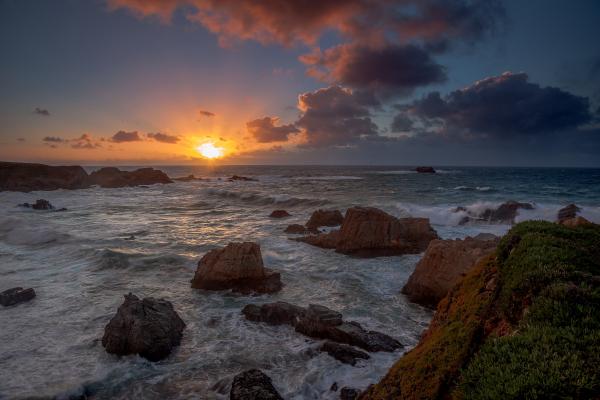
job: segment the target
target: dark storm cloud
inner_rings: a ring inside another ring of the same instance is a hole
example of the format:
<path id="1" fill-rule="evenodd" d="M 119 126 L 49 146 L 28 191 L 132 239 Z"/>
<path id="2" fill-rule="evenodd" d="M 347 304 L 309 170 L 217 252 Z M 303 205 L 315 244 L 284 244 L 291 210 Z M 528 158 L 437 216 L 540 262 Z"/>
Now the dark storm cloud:
<path id="1" fill-rule="evenodd" d="M 148 137 L 154 140 L 159 142 L 171 144 L 175 144 L 179 142 L 180 138 L 177 136 L 158 132 L 156 133 L 148 133 L 147 136 Z"/>
<path id="2" fill-rule="evenodd" d="M 265 117 L 246 122 L 247 132 L 254 136 L 257 142 L 264 143 L 283 141 L 287 141 L 289 134 L 300 133 L 299 129 L 292 124 L 277 126 L 280 118 L 274 117 Z"/>
<path id="3" fill-rule="evenodd" d="M 394 118 L 391 125 L 391 131 L 394 132 L 403 132 L 410 131 L 413 127 L 413 121 L 409 118 L 403 114 L 399 114 L 394 117 Z"/>
<path id="4" fill-rule="evenodd" d="M 205 110 L 200 110 L 199 113 L 201 116 L 208 117 L 214 117 L 215 115 L 215 113 Z"/>
<path id="5" fill-rule="evenodd" d="M 129 132 L 125 131 L 119 131 L 112 136 L 110 140 L 113 142 L 119 143 L 126 142 L 141 141 L 142 139 L 137 131 L 133 131 Z"/>
<path id="6" fill-rule="evenodd" d="M 41 139 L 45 142 L 50 143 L 62 143 L 68 141 L 60 137 L 52 136 L 48 136 Z"/>
<path id="7" fill-rule="evenodd" d="M 38 108 L 36 107 L 33 112 L 38 115 L 43 116 L 50 116 L 50 112 L 46 109 Z"/>
<path id="8" fill-rule="evenodd" d="M 298 100 L 298 107 L 302 113 L 295 126 L 301 128 L 305 136 L 305 142 L 300 146 L 309 147 L 342 146 L 352 144 L 366 137 L 378 135 L 378 128 L 372 120 L 369 107 L 373 106 L 372 99 L 353 92 L 339 86 L 332 86 L 301 94 Z"/>
<path id="9" fill-rule="evenodd" d="M 542 87 L 537 84 L 528 82 L 528 74 L 507 72 L 499 76 L 485 78 L 463 89 L 454 91 L 443 97 L 437 92 L 430 93 L 423 98 L 405 106 L 399 115 L 419 122 L 427 131 L 451 137 L 458 136 L 466 139 L 491 137 L 502 138 L 529 135 L 546 135 L 552 132 L 558 132 L 576 128 L 591 121 L 589 100 L 554 87 Z"/>

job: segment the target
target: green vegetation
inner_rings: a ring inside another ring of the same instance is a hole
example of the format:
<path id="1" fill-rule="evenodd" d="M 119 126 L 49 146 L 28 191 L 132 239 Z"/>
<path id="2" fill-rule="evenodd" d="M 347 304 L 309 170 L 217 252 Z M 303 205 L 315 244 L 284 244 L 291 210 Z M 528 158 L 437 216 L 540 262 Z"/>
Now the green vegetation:
<path id="1" fill-rule="evenodd" d="M 516 225 L 502 240 L 495 255 L 476 266 L 439 305 L 432 324 L 417 347 L 400 359 L 379 383 L 371 388 L 361 399 L 437 399 L 441 398 L 472 399 L 600 399 L 600 225 L 591 225 L 571 228 L 552 223 L 531 221 Z"/>

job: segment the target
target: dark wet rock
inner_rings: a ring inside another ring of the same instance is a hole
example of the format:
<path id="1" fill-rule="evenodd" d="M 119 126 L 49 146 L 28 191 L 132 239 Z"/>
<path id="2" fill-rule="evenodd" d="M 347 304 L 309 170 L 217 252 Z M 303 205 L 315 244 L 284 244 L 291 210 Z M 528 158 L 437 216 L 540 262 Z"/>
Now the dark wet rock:
<path id="1" fill-rule="evenodd" d="M 269 217 L 274 218 L 283 218 L 291 216 L 286 210 L 274 210 L 269 216 Z"/>
<path id="2" fill-rule="evenodd" d="M 258 369 L 251 369 L 239 374 L 234 377 L 230 393 L 230 400 L 283 400 L 273 385 L 271 378 Z"/>
<path id="3" fill-rule="evenodd" d="M 560 209 L 557 214 L 557 221 L 560 223 L 565 220 L 570 219 L 577 217 L 577 214 L 582 210 L 576 205 L 574 204 L 570 204 Z"/>
<path id="4" fill-rule="evenodd" d="M 340 400 L 353 400 L 358 399 L 361 393 L 361 391 L 357 389 L 348 387 L 345 387 L 341 389 L 340 394 Z"/>
<path id="5" fill-rule="evenodd" d="M 263 306 L 249 305 L 244 308 L 242 312 L 247 319 L 256 322 L 263 322 L 274 325 L 288 324 L 294 327 L 297 332 L 314 338 L 331 340 L 335 342 L 347 344 L 359 347 L 368 351 L 380 351 L 391 352 L 403 346 L 398 341 L 382 333 L 366 330 L 359 324 L 355 322 L 344 322 L 341 314 L 326 307 L 315 305 L 304 308 L 283 302 L 277 302 L 261 305 Z"/>
<path id="6" fill-rule="evenodd" d="M 264 267 L 259 244 L 248 242 L 241 243 L 230 243 L 224 248 L 212 250 L 205 254 L 199 262 L 195 275 L 192 281 L 192 288 L 210 290 L 231 290 L 243 293 L 272 293 L 281 290 L 282 285 L 279 273 Z"/>
<path id="7" fill-rule="evenodd" d="M 313 212 L 308 222 L 306 223 L 306 227 L 310 230 L 315 230 L 320 227 L 329 227 L 338 226 L 342 224 L 344 217 L 339 210 L 322 210 L 320 209 Z"/>
<path id="8" fill-rule="evenodd" d="M 202 181 L 206 179 L 196 177 L 192 174 L 189 175 L 184 177 L 170 178 L 174 181 L 184 182 L 201 181 Z"/>
<path id="9" fill-rule="evenodd" d="M 175 346 L 180 344 L 185 324 L 174 309 L 171 303 L 163 299 L 145 298 L 141 300 L 131 293 L 125 296 L 125 301 L 118 309 L 116 314 L 105 327 L 102 343 L 108 353 L 120 355 L 137 354 L 151 361 L 158 361 L 167 357 Z"/>
<path id="10" fill-rule="evenodd" d="M 337 382 L 335 382 L 331 385 L 330 390 L 331 391 L 336 392 L 338 390 L 338 386 Z"/>
<path id="11" fill-rule="evenodd" d="M 352 366 L 356 365 L 358 359 L 368 359 L 371 357 L 366 353 L 358 350 L 349 345 L 341 344 L 330 341 L 325 341 L 319 348 L 320 351 L 328 353 L 332 357 L 343 363 L 352 365 Z"/>
<path id="12" fill-rule="evenodd" d="M 340 229 L 326 233 L 296 239 L 322 248 L 333 248 L 340 253 L 361 257 L 372 257 L 419 253 L 425 250 L 431 240 L 438 238 L 437 233 L 432 229 L 427 218 L 396 218 L 378 209 L 369 207 L 354 207 L 348 209 Z"/>
<path id="13" fill-rule="evenodd" d="M 97 185 L 104 188 L 116 188 L 149 185 L 174 183 L 163 171 L 152 168 L 143 168 L 132 171 L 122 171 L 115 167 L 105 167 L 93 172 L 89 176 L 88 181 L 90 185 Z"/>
<path id="14" fill-rule="evenodd" d="M 468 237 L 464 239 L 448 240 L 432 240 L 423 257 L 417 264 L 407 283 L 402 289 L 402 293 L 407 295 L 410 301 L 427 306 L 435 306 L 443 298 L 454 285 L 458 283 L 467 272 L 476 265 L 478 261 L 492 253 L 496 248 L 500 238 L 494 235 L 482 234 L 474 238 Z"/>
<path id="15" fill-rule="evenodd" d="M 423 166 L 415 168 L 415 171 L 419 173 L 436 173 L 435 169 L 433 167 L 427 166 Z"/>
<path id="16" fill-rule="evenodd" d="M 13 191 L 20 191 L 24 192 L 63 189 L 79 189 L 88 187 L 89 185 L 87 181 L 88 175 L 82 167 L 78 166 L 51 166 L 40 164 L 5 162 L 0 162 L 0 191 L 4 190 Z"/>
<path id="17" fill-rule="evenodd" d="M 9 306 L 17 304 L 31 300 L 35 298 L 36 294 L 33 288 L 24 289 L 21 287 L 16 287 L 4 291 L 0 293 L 0 304 L 4 306 Z"/>
<path id="18" fill-rule="evenodd" d="M 234 181 L 258 181 L 257 179 L 243 176 L 234 175 L 227 179 L 231 182 Z"/>
<path id="19" fill-rule="evenodd" d="M 298 224 L 290 224 L 292 225 L 288 225 L 284 231 L 285 233 L 292 234 L 305 234 L 315 233 L 319 232 L 315 230 L 311 230 L 302 225 Z"/>
<path id="20" fill-rule="evenodd" d="M 20 207 L 29 208 L 31 208 L 37 210 L 53 210 L 54 206 L 47 200 L 43 199 L 38 199 L 34 204 L 26 203 L 19 204 Z M 60 211 L 63 209 L 59 210 Z"/>
<path id="21" fill-rule="evenodd" d="M 459 223 L 462 225 L 471 222 L 480 222 L 495 223 L 514 224 L 519 209 L 527 210 L 531 210 L 535 208 L 532 204 L 513 201 L 508 201 L 493 209 L 485 209 L 482 213 L 477 213 L 470 211 L 464 207 L 457 207 L 453 212 L 465 212 L 468 214 L 463 217 Z"/>

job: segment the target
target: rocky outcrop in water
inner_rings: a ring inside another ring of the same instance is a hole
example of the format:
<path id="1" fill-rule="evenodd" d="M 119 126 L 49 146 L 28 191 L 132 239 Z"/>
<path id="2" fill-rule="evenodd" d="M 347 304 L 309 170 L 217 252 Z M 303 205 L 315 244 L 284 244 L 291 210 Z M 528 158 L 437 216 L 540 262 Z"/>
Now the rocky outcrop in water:
<path id="1" fill-rule="evenodd" d="M 269 216 L 269 217 L 274 218 L 283 218 L 291 216 L 286 210 L 274 210 Z"/>
<path id="2" fill-rule="evenodd" d="M 375 352 L 379 351 L 390 352 L 402 347 L 401 343 L 387 335 L 374 331 L 367 331 L 359 323 L 343 321 L 341 314 L 323 306 L 314 305 L 304 308 L 284 302 L 277 302 L 260 306 L 249 304 L 242 311 L 246 319 L 257 322 L 262 322 L 272 325 L 280 325 L 285 324 L 293 326 L 296 331 L 310 337 L 329 340 L 358 347 L 368 351 Z"/>
<path id="3" fill-rule="evenodd" d="M 145 298 L 141 300 L 131 293 L 125 296 L 125 301 L 118 309 L 116 314 L 105 327 L 102 343 L 108 353 L 120 355 L 137 354 L 151 361 L 158 361 L 167 357 L 175 346 L 180 344 L 185 324 L 176 312 L 170 302 L 163 299 Z"/>
<path id="4" fill-rule="evenodd" d="M 191 174 L 190 175 L 183 177 L 171 178 L 171 180 L 176 181 L 183 182 L 202 181 L 206 179 L 202 178 L 198 178 L 194 176 L 196 175 Z"/>
<path id="5" fill-rule="evenodd" d="M 320 209 L 315 211 L 314 211 L 306 224 L 306 228 L 310 230 L 315 230 L 320 227 L 332 227 L 341 225 L 344 219 L 344 217 L 339 210 L 324 210 Z"/>
<path id="6" fill-rule="evenodd" d="M 81 189 L 89 186 L 87 181 L 88 175 L 82 167 L 78 166 L 50 166 L 41 164 L 0 162 L 0 190 L 29 192 L 32 191 L 39 191 L 63 189 Z"/>
<path id="7" fill-rule="evenodd" d="M 452 240 L 432 240 L 423 257 L 418 263 L 406 284 L 402 289 L 402 293 L 407 295 L 410 301 L 424 305 L 435 307 L 440 300 L 445 297 L 449 290 L 460 281 L 469 270 L 480 260 L 493 252 L 498 244 L 499 238 L 491 235 L 493 237 L 485 236 Z"/>
<path id="8" fill-rule="evenodd" d="M 279 273 L 264 267 L 259 244 L 250 242 L 230 243 L 224 248 L 212 250 L 205 254 L 199 262 L 196 272 L 191 284 L 192 288 L 210 290 L 225 290 L 230 289 L 237 292 L 246 293 L 272 293 L 281 290 L 282 284 Z"/>
<path id="9" fill-rule="evenodd" d="M 238 181 L 258 181 L 258 179 L 242 176 L 234 175 L 227 179 L 229 182 Z"/>
<path id="10" fill-rule="evenodd" d="M 21 287 L 16 287 L 4 291 L 0 293 L 0 304 L 5 307 L 18 304 L 24 302 L 31 300 L 35 298 L 36 294 L 33 288 L 24 289 Z"/>
<path id="11" fill-rule="evenodd" d="M 331 341 L 327 341 L 319 347 L 319 351 L 328 353 L 332 357 L 343 363 L 348 364 L 355 366 L 359 359 L 370 359 L 370 356 L 366 353 L 358 350 L 351 346 L 343 344 L 336 343 Z"/>
<path id="12" fill-rule="evenodd" d="M 415 168 L 415 171 L 419 173 L 436 173 L 435 169 L 433 167 L 427 166 L 423 166 Z"/>
<path id="13" fill-rule="evenodd" d="M 465 212 L 467 215 L 463 217 L 459 223 L 461 225 L 472 222 L 500 223 L 505 224 L 514 224 L 519 209 L 527 210 L 531 210 L 535 208 L 532 204 L 513 201 L 508 201 L 494 209 L 488 208 L 480 212 L 471 211 L 464 207 L 457 207 L 453 212 Z"/>
<path id="14" fill-rule="evenodd" d="M 315 231 L 307 229 L 305 226 L 298 224 L 290 224 L 292 225 L 288 225 L 284 231 L 285 233 L 292 234 L 302 234 L 317 233 L 316 229 Z"/>
<path id="15" fill-rule="evenodd" d="M 437 234 L 431 227 L 427 218 L 396 218 L 378 209 L 369 207 L 354 207 L 348 209 L 340 230 L 296 239 L 322 248 L 334 248 L 337 252 L 362 257 L 372 257 L 419 253 L 425 250 L 431 240 L 438 238 Z"/>
<path id="16" fill-rule="evenodd" d="M 159 183 L 164 184 L 173 183 L 173 181 L 162 171 L 151 168 L 143 168 L 132 171 L 123 171 L 113 167 L 105 167 L 93 172 L 89 175 L 88 182 L 91 185 L 97 185 L 104 188 L 115 188 L 139 186 L 158 184 Z"/>
<path id="17" fill-rule="evenodd" d="M 354 400 L 358 399 L 361 393 L 361 391 L 357 389 L 349 387 L 345 387 L 341 389 L 340 394 L 340 400 Z"/>
<path id="18" fill-rule="evenodd" d="M 54 208 L 51 203 L 47 200 L 43 199 L 38 199 L 34 204 L 26 203 L 19 204 L 20 207 L 29 208 L 31 208 L 37 210 L 53 210 Z"/>
<path id="19" fill-rule="evenodd" d="M 230 393 L 230 400 L 283 400 L 273 385 L 271 378 L 258 369 L 251 369 L 239 374 L 234 377 Z"/>

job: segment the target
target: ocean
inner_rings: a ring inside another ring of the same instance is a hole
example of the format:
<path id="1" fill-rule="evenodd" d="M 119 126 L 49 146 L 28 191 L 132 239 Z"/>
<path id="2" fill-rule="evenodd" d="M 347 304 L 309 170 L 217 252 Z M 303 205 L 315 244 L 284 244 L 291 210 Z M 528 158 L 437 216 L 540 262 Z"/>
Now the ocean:
<path id="1" fill-rule="evenodd" d="M 158 167 L 173 178 L 193 174 L 208 180 L 130 188 L 69 190 L 30 193 L 0 192 L 0 291 L 16 286 L 33 287 L 38 296 L 28 303 L 0 309 L 0 399 L 58 395 L 64 398 L 86 393 L 95 399 L 226 399 L 233 375 L 252 367 L 264 370 L 285 399 L 335 399 L 340 393 L 329 391 L 332 384 L 362 388 L 378 381 L 401 354 L 415 345 L 430 322 L 433 311 L 409 302 L 400 292 L 421 255 L 358 259 L 290 240 L 283 231 L 288 224 L 306 222 L 313 211 L 319 208 L 345 209 L 354 205 L 374 206 L 396 216 L 428 217 L 441 238 L 459 238 L 484 232 L 503 235 L 511 226 L 481 223 L 458 225 L 465 212 L 452 212 L 458 205 L 474 211 L 496 206 L 510 199 L 534 204 L 534 210 L 520 210 L 516 222 L 531 219 L 555 220 L 558 209 L 572 202 L 581 207 L 583 217 L 600 224 L 600 169 L 585 169 L 440 167 L 437 174 L 419 174 L 406 167 L 230 166 L 200 167 Z M 295 332 L 290 326 L 269 326 L 246 321 L 239 311 L 247 304 L 285 301 L 303 306 L 316 303 L 342 312 L 347 320 L 359 321 L 365 328 L 381 331 L 401 341 L 406 347 L 394 353 L 371 353 L 372 358 L 352 367 L 314 350 L 319 343 Z M 153 364 L 137 356 L 119 357 L 107 354 L 100 343 L 104 328 L 129 291 L 141 297 L 157 297 L 169 300 L 187 325 L 181 345 L 167 359 Z M 233 241 L 255 241 L 260 243 L 265 266 L 282 272 L 283 290 L 273 295 L 249 296 L 191 289 L 189 284 L 201 256 L 209 250 Z M 65 212 L 33 211 L 16 205 L 45 198 L 58 208 L 67 207 Z M 282 220 L 267 217 L 274 209 L 286 209 L 292 216 Z M 257 178 L 256 182 L 225 180 L 234 174 Z"/>

